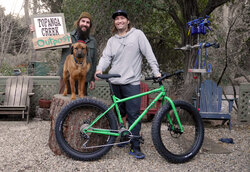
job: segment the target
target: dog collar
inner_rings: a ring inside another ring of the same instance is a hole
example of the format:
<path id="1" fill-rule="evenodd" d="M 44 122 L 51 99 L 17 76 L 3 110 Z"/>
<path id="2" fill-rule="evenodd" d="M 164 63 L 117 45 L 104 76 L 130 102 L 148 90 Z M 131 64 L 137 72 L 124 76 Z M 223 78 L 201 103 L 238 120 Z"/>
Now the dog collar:
<path id="1" fill-rule="evenodd" d="M 73 57 L 74 61 L 78 64 L 84 64 L 81 62 L 77 62 L 77 61 L 73 55 Z"/>
<path id="2" fill-rule="evenodd" d="M 79 40 L 76 42 L 80 42 L 86 44 L 86 42 L 82 40 Z"/>

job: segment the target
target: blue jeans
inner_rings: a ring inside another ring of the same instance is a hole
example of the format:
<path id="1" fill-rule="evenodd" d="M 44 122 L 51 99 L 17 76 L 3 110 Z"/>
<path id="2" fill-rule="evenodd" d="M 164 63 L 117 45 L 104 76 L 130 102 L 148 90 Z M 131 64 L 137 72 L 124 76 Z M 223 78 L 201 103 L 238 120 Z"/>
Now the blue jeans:
<path id="1" fill-rule="evenodd" d="M 140 114 L 141 97 L 138 98 L 129 100 L 120 104 L 119 105 L 119 109 L 122 116 L 123 117 L 127 116 L 129 126 L 131 126 L 136 119 L 137 119 Z M 112 86 L 115 96 L 121 99 L 122 98 L 124 98 L 135 95 L 140 93 L 140 85 L 133 85 L 129 84 L 123 85 L 118 85 L 112 84 Z M 131 131 L 133 135 L 139 136 L 140 134 L 141 126 L 141 122 L 139 122 L 133 129 L 132 131 Z M 132 139 L 131 141 L 132 147 L 139 147 L 140 145 L 140 143 L 138 139 Z"/>

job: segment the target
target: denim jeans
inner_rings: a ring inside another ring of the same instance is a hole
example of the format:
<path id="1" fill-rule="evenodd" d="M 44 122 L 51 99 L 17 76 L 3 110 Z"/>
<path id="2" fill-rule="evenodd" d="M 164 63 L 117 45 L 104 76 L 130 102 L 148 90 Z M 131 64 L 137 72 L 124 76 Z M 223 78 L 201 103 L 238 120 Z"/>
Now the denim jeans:
<path id="1" fill-rule="evenodd" d="M 127 115 L 128 123 L 130 127 L 136 119 L 137 119 L 140 114 L 141 97 L 138 98 L 129 100 L 120 104 L 119 105 L 119 109 L 122 116 L 123 117 Z M 115 96 L 119 98 L 124 98 L 135 95 L 140 93 L 140 85 L 133 85 L 129 84 L 123 85 L 118 85 L 112 84 L 112 86 Z M 139 122 L 133 129 L 132 131 L 131 131 L 133 135 L 139 136 L 140 134 L 141 126 L 141 122 Z M 139 147 L 140 145 L 140 143 L 138 139 L 132 139 L 131 141 L 132 147 Z"/>

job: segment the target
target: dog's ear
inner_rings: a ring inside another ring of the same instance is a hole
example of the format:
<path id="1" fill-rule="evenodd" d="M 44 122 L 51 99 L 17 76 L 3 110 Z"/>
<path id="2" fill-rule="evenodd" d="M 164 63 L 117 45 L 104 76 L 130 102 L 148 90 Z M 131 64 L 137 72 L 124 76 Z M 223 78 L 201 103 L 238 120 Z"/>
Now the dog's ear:
<path id="1" fill-rule="evenodd" d="M 73 51 L 74 47 L 75 46 L 71 45 L 71 54 L 73 54 Z"/>

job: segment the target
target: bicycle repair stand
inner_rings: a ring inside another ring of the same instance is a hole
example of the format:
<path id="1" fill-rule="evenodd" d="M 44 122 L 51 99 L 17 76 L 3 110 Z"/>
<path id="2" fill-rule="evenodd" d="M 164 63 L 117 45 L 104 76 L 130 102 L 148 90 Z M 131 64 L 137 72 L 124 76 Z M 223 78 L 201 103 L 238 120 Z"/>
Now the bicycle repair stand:
<path id="1" fill-rule="evenodd" d="M 211 69 L 211 64 L 207 64 L 206 62 L 207 54 L 207 50 L 206 48 L 213 46 L 215 48 L 219 48 L 219 44 L 215 42 L 214 43 L 204 42 L 200 41 L 200 35 L 206 35 L 207 27 L 211 32 L 211 29 L 209 27 L 210 23 L 208 19 L 209 17 L 210 16 L 206 16 L 206 18 L 201 17 L 197 19 L 190 21 L 187 23 L 189 27 L 188 35 L 197 35 L 197 44 L 192 46 L 193 45 L 187 45 L 183 47 L 179 48 L 174 48 L 178 50 L 183 50 L 187 51 L 187 50 L 191 51 L 191 49 L 198 48 L 198 50 L 195 65 L 193 69 L 188 69 L 188 72 L 194 73 L 195 74 L 194 79 L 197 79 L 198 83 L 197 82 L 197 87 L 196 91 L 197 101 L 196 108 L 199 109 L 200 107 L 200 94 L 201 82 L 202 78 L 201 78 L 203 74 L 209 74 L 212 72 Z M 203 60 L 203 54 L 202 49 L 205 48 L 205 58 Z"/>

